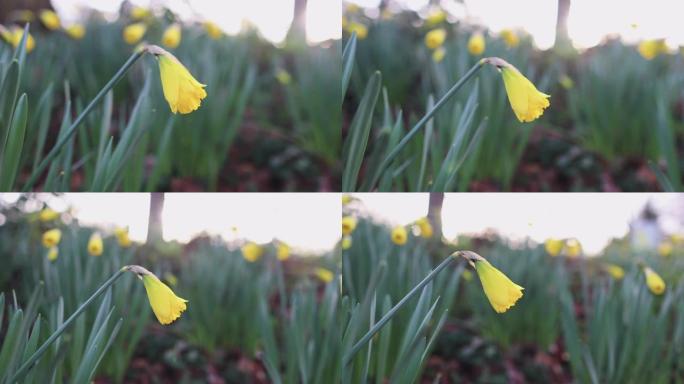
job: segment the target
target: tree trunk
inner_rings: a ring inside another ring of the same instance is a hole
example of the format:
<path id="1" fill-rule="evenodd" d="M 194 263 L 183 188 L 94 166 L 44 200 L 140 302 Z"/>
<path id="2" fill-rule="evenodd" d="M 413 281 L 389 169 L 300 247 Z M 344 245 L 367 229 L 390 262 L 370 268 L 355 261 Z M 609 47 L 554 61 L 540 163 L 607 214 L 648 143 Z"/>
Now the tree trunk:
<path id="1" fill-rule="evenodd" d="M 164 193 L 150 193 L 150 205 L 148 227 L 147 241 L 149 244 L 153 244 L 163 241 L 162 213 L 164 204 Z"/>
<path id="2" fill-rule="evenodd" d="M 555 41 L 554 48 L 562 52 L 567 50 L 572 49 L 572 44 L 568 32 L 567 24 L 567 20 L 569 13 L 571 2 L 571 0 L 558 0 L 556 31 Z"/>
<path id="3" fill-rule="evenodd" d="M 431 224 L 436 238 L 441 240 L 442 236 L 442 224 L 441 215 L 444 197 L 444 193 L 437 193 L 433 192 L 429 194 L 429 198 L 428 213 L 427 217 Z"/>
<path id="4" fill-rule="evenodd" d="M 307 0 L 295 0 L 294 15 L 292 23 L 288 35 L 288 39 L 296 41 L 305 41 L 306 37 L 306 16 Z"/>
<path id="5" fill-rule="evenodd" d="M 20 10 L 30 10 L 34 12 L 34 13 L 41 9 L 52 9 L 51 5 L 50 0 L 2 0 L 0 3 L 0 20 L 4 23 L 12 22 L 12 12 Z"/>

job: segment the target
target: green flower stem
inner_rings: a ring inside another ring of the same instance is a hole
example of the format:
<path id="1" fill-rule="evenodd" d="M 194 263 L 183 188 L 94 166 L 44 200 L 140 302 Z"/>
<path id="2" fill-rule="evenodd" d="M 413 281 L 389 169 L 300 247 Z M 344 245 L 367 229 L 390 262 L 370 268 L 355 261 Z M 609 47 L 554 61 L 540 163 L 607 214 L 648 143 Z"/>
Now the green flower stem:
<path id="1" fill-rule="evenodd" d="M 13 383 L 20 382 L 23 378 L 51 345 L 82 312 L 99 296 L 115 282 L 126 270 L 121 269 L 112 276 L 94 293 L 83 303 L 31 356 L 17 371 L 8 382 Z"/>
<path id="2" fill-rule="evenodd" d="M 343 367 L 346 367 L 351 361 L 354 355 L 369 342 L 376 333 L 388 322 L 389 322 L 399 309 L 405 304 L 426 285 L 433 280 L 436 275 L 458 258 L 450 255 L 436 267 L 419 283 L 409 292 L 393 307 L 376 323 L 371 328 L 351 349 L 343 358 Z"/>
<path id="3" fill-rule="evenodd" d="M 462 86 L 478 72 L 486 63 L 484 59 L 479 61 L 444 94 L 440 100 L 436 102 L 432 109 L 429 110 L 411 129 L 383 160 L 377 168 L 373 178 L 367 190 L 371 190 L 378 182 L 383 172 L 396 157 L 399 153 L 406 145 L 411 138 L 416 135 L 416 134 L 451 97 L 459 91 Z"/>
<path id="4" fill-rule="evenodd" d="M 31 175 L 23 188 L 22 192 L 28 192 L 33 186 L 40 175 L 53 160 L 68 141 L 75 133 L 78 126 L 82 123 L 85 118 L 104 97 L 125 74 L 128 70 L 146 51 L 144 50 L 138 50 L 128 59 L 118 71 L 100 91 L 70 126 L 67 131 L 56 143 L 45 158 L 41 162 L 38 167 L 34 169 Z"/>

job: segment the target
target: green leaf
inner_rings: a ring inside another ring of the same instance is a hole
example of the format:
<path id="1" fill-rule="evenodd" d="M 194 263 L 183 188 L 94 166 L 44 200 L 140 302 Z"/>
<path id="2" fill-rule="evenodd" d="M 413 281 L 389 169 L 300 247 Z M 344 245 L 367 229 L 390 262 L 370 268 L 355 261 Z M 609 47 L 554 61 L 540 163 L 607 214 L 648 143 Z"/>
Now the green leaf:
<path id="1" fill-rule="evenodd" d="M 0 190 L 5 191 L 11 191 L 19 169 L 20 161 L 23 148 L 26 131 L 28 109 L 27 102 L 27 98 L 26 94 L 22 94 L 17 105 L 10 128 L 8 132 L 8 141 L 0 163 L 2 170 L 0 173 Z"/>

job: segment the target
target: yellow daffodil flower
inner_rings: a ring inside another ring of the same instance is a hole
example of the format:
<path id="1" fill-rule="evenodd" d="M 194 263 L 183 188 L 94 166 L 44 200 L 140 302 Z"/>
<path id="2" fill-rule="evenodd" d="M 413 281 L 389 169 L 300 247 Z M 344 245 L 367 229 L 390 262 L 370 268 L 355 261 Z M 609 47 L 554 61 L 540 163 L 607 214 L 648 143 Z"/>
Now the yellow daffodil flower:
<path id="1" fill-rule="evenodd" d="M 210 21 L 207 21 L 203 23 L 203 25 L 210 38 L 215 39 L 219 39 L 222 35 L 222 31 L 218 26 L 218 25 Z"/>
<path id="2" fill-rule="evenodd" d="M 134 273 L 142 280 L 147 293 L 150 305 L 158 321 L 163 325 L 167 325 L 175 321 L 187 308 L 187 300 L 179 297 L 155 275 L 142 267 L 134 265 L 135 266 L 126 266 L 122 269 Z"/>
<path id="3" fill-rule="evenodd" d="M 280 68 L 276 70 L 276 72 L 275 76 L 278 82 L 282 85 L 288 85 L 292 82 L 292 78 L 290 74 L 285 70 Z"/>
<path id="4" fill-rule="evenodd" d="M 242 246 L 241 251 L 244 259 L 249 262 L 255 262 L 262 256 L 263 250 L 261 246 L 253 242 L 248 242 Z"/>
<path id="5" fill-rule="evenodd" d="M 486 44 L 484 36 L 482 33 L 477 32 L 472 35 L 467 43 L 467 47 L 470 54 L 476 56 L 480 56 L 485 50 Z"/>
<path id="6" fill-rule="evenodd" d="M 343 250 L 347 250 L 351 248 L 352 244 L 352 237 L 349 235 L 345 235 L 342 237 L 341 246 Z"/>
<path id="7" fill-rule="evenodd" d="M 624 277 L 625 273 L 624 269 L 621 267 L 617 265 L 613 264 L 605 264 L 604 267 L 605 271 L 610 275 L 616 280 L 620 280 Z"/>
<path id="8" fill-rule="evenodd" d="M 651 292 L 656 295 L 660 295 L 663 294 L 666 288 L 665 282 L 663 280 L 658 274 L 649 267 L 644 267 L 644 272 L 646 280 L 647 285 Z"/>
<path id="9" fill-rule="evenodd" d="M 513 66 L 504 60 L 496 57 L 483 59 L 483 62 L 491 64 L 498 68 L 502 74 L 509 101 L 514 112 L 519 121 L 524 122 L 530 122 L 535 120 L 541 116 L 543 112 L 550 104 L 548 99 L 550 95 L 539 92 L 533 84 Z"/>
<path id="10" fill-rule="evenodd" d="M 355 230 L 357 223 L 356 218 L 355 218 L 351 216 L 346 216 L 342 218 L 342 234 L 345 235 L 349 235 Z"/>
<path id="11" fill-rule="evenodd" d="M 559 255 L 564 246 L 564 242 L 562 240 L 552 239 L 554 238 L 550 238 L 545 241 L 544 246 L 547 253 L 551 256 L 555 256 Z"/>
<path id="12" fill-rule="evenodd" d="M 424 218 L 421 218 L 416 221 L 416 226 L 417 224 L 420 234 L 420 236 L 424 238 L 431 238 L 433 235 L 433 228 L 428 218 L 426 217 L 422 217 Z"/>
<path id="13" fill-rule="evenodd" d="M 145 24 L 141 23 L 135 23 L 125 27 L 123 30 L 123 38 L 126 43 L 130 45 L 136 44 L 142 39 L 146 32 L 147 28 Z"/>
<path id="14" fill-rule="evenodd" d="M 179 24 L 176 23 L 169 26 L 164 32 L 162 36 L 162 44 L 169 48 L 173 49 L 177 48 L 180 44 L 181 40 L 181 28 Z"/>
<path id="15" fill-rule="evenodd" d="M 368 34 L 368 29 L 364 24 L 352 21 L 347 24 L 347 28 L 346 29 L 347 31 L 350 35 L 355 32 L 358 39 L 362 40 L 366 38 Z"/>
<path id="16" fill-rule="evenodd" d="M 99 233 L 93 233 L 90 238 L 87 247 L 88 253 L 92 256 L 98 256 L 102 255 L 103 251 L 103 241 Z"/>
<path id="17" fill-rule="evenodd" d="M 662 257 L 667 257 L 671 255 L 673 251 L 673 247 L 672 243 L 666 241 L 659 244 L 657 250 L 659 255 L 664 256 Z"/>
<path id="18" fill-rule="evenodd" d="M 580 256 L 582 253 L 582 249 L 581 245 L 579 241 L 575 239 L 568 239 L 565 244 L 565 248 L 566 254 L 568 257 L 573 258 Z"/>
<path id="19" fill-rule="evenodd" d="M 42 210 L 41 210 L 39 214 L 39 220 L 42 222 L 47 222 L 52 221 L 58 218 L 60 214 L 50 208 L 46 208 Z"/>
<path id="20" fill-rule="evenodd" d="M 638 46 L 638 51 L 641 55 L 643 57 L 648 60 L 652 60 L 660 54 L 668 52 L 667 46 L 663 39 L 657 39 L 655 40 L 650 40 L 642 41 Z"/>
<path id="21" fill-rule="evenodd" d="M 128 228 L 118 227 L 117 226 L 114 230 L 115 237 L 117 238 L 117 241 L 120 246 L 125 248 L 130 246 L 132 243 L 129 236 L 129 232 Z"/>
<path id="22" fill-rule="evenodd" d="M 333 272 L 324 268 L 316 268 L 314 272 L 316 276 L 317 277 L 322 281 L 325 283 L 329 283 L 333 280 L 334 276 Z"/>
<path id="23" fill-rule="evenodd" d="M 442 61 L 445 58 L 446 54 L 446 49 L 442 46 L 441 46 L 434 50 L 432 54 L 432 58 L 433 62 L 438 63 Z"/>
<path id="24" fill-rule="evenodd" d="M 505 43 L 509 48 L 513 48 L 518 46 L 520 41 L 518 35 L 513 31 L 509 29 L 505 29 L 500 32 L 500 36 Z"/>
<path id="25" fill-rule="evenodd" d="M 405 227 L 401 226 L 394 227 L 391 233 L 391 241 L 398 245 L 404 245 L 407 241 L 407 236 L 408 238 L 407 232 Z"/>
<path id="26" fill-rule="evenodd" d="M 343 194 L 341 198 L 343 207 L 344 206 L 347 205 L 352 201 L 352 196 L 349 194 Z"/>
<path id="27" fill-rule="evenodd" d="M 283 261 L 287 260 L 290 256 L 290 248 L 286 243 L 282 242 L 278 242 L 277 248 L 276 251 L 276 255 L 278 260 Z"/>
<path id="28" fill-rule="evenodd" d="M 429 26 L 434 26 L 438 24 L 440 24 L 445 21 L 447 17 L 447 14 L 443 9 L 436 7 L 430 10 L 427 15 L 426 20 L 426 24 Z"/>
<path id="29" fill-rule="evenodd" d="M 50 30 L 57 30 L 60 26 L 60 20 L 58 16 L 54 11 L 45 9 L 39 12 L 39 17 L 41 21 L 46 28 Z"/>
<path id="30" fill-rule="evenodd" d="M 11 30 L 1 29 L 2 36 L 6 41 L 16 49 L 19 45 L 23 37 L 24 29 L 14 26 Z M 27 37 L 26 44 L 26 52 L 29 53 L 34 49 L 36 44 L 33 36 L 29 33 Z"/>
<path id="31" fill-rule="evenodd" d="M 147 9 L 139 6 L 135 6 L 131 8 L 130 12 L 130 16 L 133 20 L 137 21 L 145 19 L 150 17 L 151 16 L 151 12 Z"/>
<path id="32" fill-rule="evenodd" d="M 43 247 L 50 248 L 54 247 L 58 245 L 61 239 L 61 230 L 57 229 L 52 229 L 43 233 L 42 240 Z"/>
<path id="33" fill-rule="evenodd" d="M 443 28 L 437 28 L 439 29 L 434 29 L 428 32 L 425 36 L 425 44 L 429 49 L 433 50 L 438 48 L 438 47 L 442 46 L 447 36 L 447 31 Z"/>
<path id="34" fill-rule="evenodd" d="M 49 261 L 54 261 L 58 258 L 58 254 L 59 252 L 58 247 L 54 246 L 52 247 L 50 247 L 47 254 L 47 257 Z"/>
<path id="35" fill-rule="evenodd" d="M 85 35 L 85 28 L 83 25 L 79 24 L 73 24 L 66 28 L 65 31 L 67 35 L 76 40 L 78 40 L 82 39 Z"/>
<path id="36" fill-rule="evenodd" d="M 508 277 L 492 265 L 485 259 L 476 253 L 469 251 L 458 251 L 453 255 L 464 257 L 475 268 L 486 296 L 494 309 L 498 313 L 502 313 L 513 307 L 520 298 L 522 298 L 524 288 L 511 281 Z"/>
<path id="37" fill-rule="evenodd" d="M 199 108 L 203 99 L 208 95 L 204 89 L 206 85 L 199 83 L 181 62 L 173 55 L 160 47 L 153 45 L 149 45 L 144 48 L 156 56 L 158 60 L 160 69 L 160 74 L 164 96 L 174 114 L 178 113 L 185 114 L 191 113 Z"/>

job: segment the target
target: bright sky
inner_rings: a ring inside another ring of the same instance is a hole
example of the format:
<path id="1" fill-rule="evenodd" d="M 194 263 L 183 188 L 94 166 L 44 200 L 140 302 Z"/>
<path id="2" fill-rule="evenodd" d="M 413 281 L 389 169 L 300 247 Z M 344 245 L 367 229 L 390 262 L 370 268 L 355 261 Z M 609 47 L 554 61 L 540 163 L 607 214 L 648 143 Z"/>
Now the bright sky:
<path id="1" fill-rule="evenodd" d="M 477 234 L 490 229 L 517 241 L 528 237 L 539 243 L 550 237 L 561 238 L 578 238 L 587 254 L 597 254 L 612 238 L 624 236 L 628 231 L 628 223 L 638 215 L 647 202 L 651 201 L 659 213 L 667 212 L 671 216 L 661 219 L 661 224 L 666 231 L 682 231 L 681 224 L 677 218 L 682 217 L 684 205 L 684 196 L 673 194 L 660 194 L 624 193 L 620 194 L 600 193 L 593 194 L 573 193 L 562 194 L 534 193 L 455 193 L 445 195 L 442 216 L 444 237 L 453 240 L 460 234 Z M 352 195 L 361 200 L 363 209 L 373 216 L 391 225 L 406 225 L 427 214 L 429 194 L 423 193 L 372 193 Z"/>
<path id="2" fill-rule="evenodd" d="M 224 0 L 132 0 L 131 3 L 146 7 L 160 8 L 166 6 L 186 20 L 209 20 L 214 22 L 222 28 L 226 33 L 233 34 L 239 32 L 244 22 L 248 21 L 257 27 L 262 35 L 267 39 L 274 42 L 279 42 L 283 40 L 292 21 L 294 10 L 294 0 L 250 0 L 246 1 Z M 315 43 L 329 39 L 339 39 L 341 35 L 341 3 L 337 0 L 308 0 L 307 17 L 306 23 L 308 40 Z M 78 18 L 79 9 L 85 7 L 93 8 L 114 16 L 118 10 L 123 0 L 52 0 L 53 5 L 63 19 L 67 21 L 73 21 Z"/>
<path id="3" fill-rule="evenodd" d="M 327 193 L 228 193 L 216 194 L 166 193 L 162 220 L 165 239 L 185 242 L 203 232 L 222 236 L 226 239 L 245 238 L 262 244 L 276 238 L 302 251 L 323 252 L 332 249 L 340 237 L 341 194 Z M 71 206 L 80 222 L 111 229 L 115 226 L 129 226 L 131 238 L 138 241 L 144 241 L 146 237 L 149 211 L 149 195 L 145 193 L 72 193 L 58 197 L 43 195 L 49 206 L 58 211 L 64 211 Z M 20 194 L 0 194 L 0 199 L 9 202 L 16 201 Z"/>
<path id="4" fill-rule="evenodd" d="M 569 34 L 577 47 L 584 48 L 596 45 L 608 34 L 621 34 L 626 41 L 633 42 L 641 39 L 666 38 L 669 45 L 675 47 L 684 44 L 684 28 L 681 28 L 682 2 L 677 0 L 572 0 L 568 22 Z M 528 31 L 533 37 L 538 47 L 545 49 L 553 45 L 555 34 L 555 25 L 557 10 L 557 0 L 463 0 L 464 5 L 452 0 L 443 0 L 444 7 L 456 17 L 485 25 L 496 31 L 506 28 L 519 28 Z M 395 0 L 407 8 L 417 10 L 423 9 L 430 0 Z M 351 0 L 351 2 L 368 7 L 376 7 L 381 0 Z"/>

